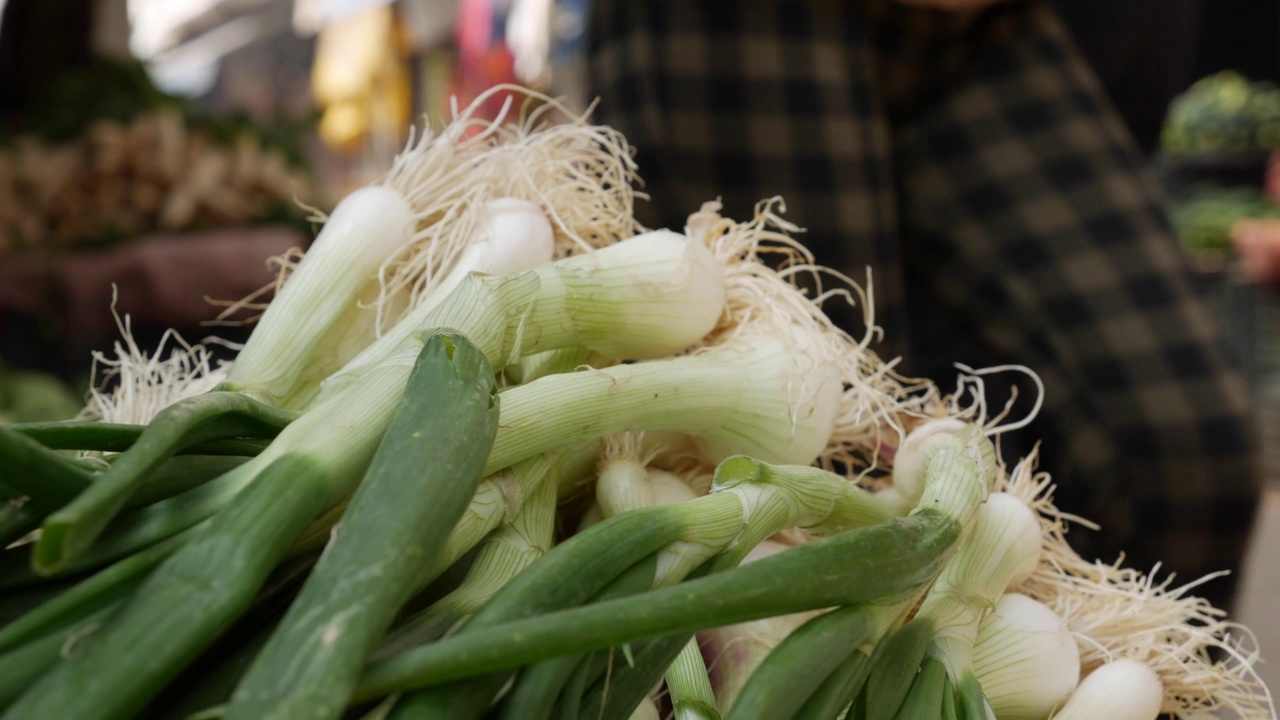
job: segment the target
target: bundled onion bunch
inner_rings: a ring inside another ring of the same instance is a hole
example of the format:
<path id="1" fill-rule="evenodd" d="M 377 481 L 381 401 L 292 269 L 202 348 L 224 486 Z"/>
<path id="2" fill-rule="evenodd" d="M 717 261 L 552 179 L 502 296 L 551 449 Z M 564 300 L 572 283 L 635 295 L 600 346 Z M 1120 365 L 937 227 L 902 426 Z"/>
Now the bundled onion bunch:
<path id="1" fill-rule="evenodd" d="M 506 123 L 479 124 L 468 110 L 411 142 L 380 184 L 353 193 L 330 215 L 316 244 L 296 263 L 233 364 L 212 369 L 196 347 L 160 360 L 125 341 L 106 363 L 118 384 L 93 396 L 93 420 L 0 428 L 1 489 L 12 502 L 0 516 L 0 702 L 5 718 L 223 717 L 228 718 L 1043 718 L 1095 717 L 1100 693 L 1138 718 L 1226 706 L 1258 718 L 1271 706 L 1221 613 L 1119 568 L 1089 565 L 1069 551 L 1044 478 L 1029 459 L 1007 473 L 993 441 L 1018 422 L 899 374 L 870 348 L 877 334 L 867 297 L 848 279 L 815 266 L 772 200 L 744 223 L 722 217 L 715 202 L 698 209 L 681 231 L 639 229 L 632 217 L 634 171 L 623 137 L 544 102 Z M 856 339 L 827 319 L 824 302 L 860 304 L 869 332 Z"/>

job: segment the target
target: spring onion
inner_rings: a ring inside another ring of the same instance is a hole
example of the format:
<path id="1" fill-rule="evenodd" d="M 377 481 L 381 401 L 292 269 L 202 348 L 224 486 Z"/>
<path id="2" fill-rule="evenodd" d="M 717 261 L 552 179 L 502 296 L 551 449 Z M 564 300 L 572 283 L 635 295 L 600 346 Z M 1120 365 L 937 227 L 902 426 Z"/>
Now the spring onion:
<path id="1" fill-rule="evenodd" d="M 973 658 L 974 672 L 997 718 L 1004 720 L 1044 720 L 1074 690 L 1080 674 L 1079 652 L 1074 637 L 1061 617 L 1042 604 L 1024 595 L 1010 592 L 1001 597 L 993 610 L 983 619 L 974 645 Z"/>
<path id="2" fill-rule="evenodd" d="M 1052 715 L 1053 720 L 1091 720 L 1104 717 L 1110 720 L 1157 720 L 1163 707 L 1164 689 L 1155 673 L 1149 666 L 1134 660 L 1119 659 L 1102 665 L 1087 675 L 1063 706 Z"/>

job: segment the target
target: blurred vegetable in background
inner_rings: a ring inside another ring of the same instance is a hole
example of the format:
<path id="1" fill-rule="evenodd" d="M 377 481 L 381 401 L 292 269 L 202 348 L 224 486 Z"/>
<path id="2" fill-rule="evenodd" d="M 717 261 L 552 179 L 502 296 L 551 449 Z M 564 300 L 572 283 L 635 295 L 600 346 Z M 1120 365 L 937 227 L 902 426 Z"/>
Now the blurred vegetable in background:
<path id="1" fill-rule="evenodd" d="M 1235 72 L 1227 71 L 1199 80 L 1171 103 L 1161 142 L 1163 151 L 1170 154 L 1215 153 L 1239 153 L 1280 147 L 1280 89 L 1268 82 L 1253 82 Z"/>
<path id="2" fill-rule="evenodd" d="M 75 417 L 83 406 L 82 400 L 75 395 L 69 387 L 52 376 L 41 372 L 14 369 L 0 362 L 0 425 L 15 422 L 40 422 L 66 420 Z"/>
<path id="3" fill-rule="evenodd" d="M 1266 198 L 1260 190 L 1247 187 L 1218 188 L 1209 186 L 1197 189 L 1172 207 L 1172 220 L 1178 235 L 1189 250 L 1232 250 L 1231 229 L 1236 222 L 1245 219 L 1280 218 L 1280 206 Z"/>
<path id="4" fill-rule="evenodd" d="M 309 193 L 301 148 L 302 128 L 283 122 L 261 129 L 243 117 L 213 119 L 189 113 L 184 101 L 159 91 L 139 64 L 99 60 L 88 69 L 77 69 L 57 79 L 33 102 L 33 109 L 0 153 L 0 253 L 27 248 L 45 249 L 118 243 L 154 230 L 182 230 L 262 223 L 301 224 L 302 213 L 292 201 Z"/>

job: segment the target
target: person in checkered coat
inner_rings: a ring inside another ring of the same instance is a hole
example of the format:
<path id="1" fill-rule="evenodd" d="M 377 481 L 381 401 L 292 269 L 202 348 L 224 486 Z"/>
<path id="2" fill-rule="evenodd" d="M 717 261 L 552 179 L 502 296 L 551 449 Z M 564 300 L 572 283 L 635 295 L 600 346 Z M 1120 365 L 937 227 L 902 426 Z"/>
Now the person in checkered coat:
<path id="1" fill-rule="evenodd" d="M 633 145 L 650 202 L 638 204 L 637 216 L 648 227 L 682 227 L 686 216 L 708 199 L 722 198 L 728 217 L 749 217 L 757 200 L 780 195 L 818 261 L 858 278 L 872 269 L 878 323 L 887 330 L 880 354 L 904 357 L 907 372 L 953 385 L 956 360 L 977 367 L 1017 362 L 1033 369 L 1046 383 L 1045 404 L 1038 421 L 1003 444 L 1006 457 L 1041 439 L 1041 467 L 1054 475 L 1060 508 L 1100 523 L 1101 533 L 1076 526 L 1069 539 L 1082 554 L 1111 561 L 1123 550 L 1129 566 L 1149 571 L 1157 562 L 1184 581 L 1241 565 L 1260 493 L 1260 454 L 1247 384 L 1227 346 L 1215 310 L 1172 235 L 1160 191 L 1144 171 L 1143 160 L 1050 5 L 1036 0 L 844 0 L 793 2 L 709 0 L 596 0 L 592 12 L 590 67 L 600 120 L 621 130 Z M 1234 573 L 1197 591 L 1225 607 L 1235 587 Z"/>

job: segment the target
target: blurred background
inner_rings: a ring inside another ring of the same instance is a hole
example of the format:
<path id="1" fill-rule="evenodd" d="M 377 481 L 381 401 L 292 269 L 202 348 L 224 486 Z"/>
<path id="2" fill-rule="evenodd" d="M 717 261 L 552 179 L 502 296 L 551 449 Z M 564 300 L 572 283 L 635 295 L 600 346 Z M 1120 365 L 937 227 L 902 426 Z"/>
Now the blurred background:
<path id="1" fill-rule="evenodd" d="M 0 0 L 0 422 L 65 418 L 79 411 L 91 377 L 90 351 L 107 348 L 120 337 L 116 316 L 128 316 L 139 347 L 156 349 L 170 327 L 191 343 L 214 334 L 232 343 L 245 337 L 256 306 L 232 301 L 268 299 L 280 266 L 272 258 L 304 249 L 316 230 L 311 210 L 326 211 L 346 192 L 378 178 L 423 115 L 438 121 L 496 83 L 515 83 L 540 89 L 582 110 L 590 103 L 584 52 L 591 0 Z M 1170 198 L 1169 213 L 1187 253 L 1217 297 L 1230 338 L 1252 378 L 1267 441 L 1269 482 L 1280 488 L 1280 33 L 1280 3 L 1177 0 L 1059 0 L 1059 9 Z M 1280 572 L 1255 549 L 1280 546 L 1280 495 L 1271 491 L 1247 576 L 1241 618 L 1261 633 L 1265 654 L 1280 659 L 1280 625 L 1272 619 L 1280 608 Z M 1143 32 L 1091 33 L 1092 28 L 1127 23 Z M 1279 659 L 1263 671 L 1280 688 Z"/>
<path id="2" fill-rule="evenodd" d="M 195 342 L 212 331 L 232 342 L 243 339 L 254 309 L 225 306 L 273 283 L 277 270 L 267 259 L 306 245 L 315 232 L 308 208 L 328 211 L 346 192 L 377 178 L 402 146 L 415 119 L 448 117 L 451 98 L 462 105 L 491 85 L 520 81 L 585 106 L 581 62 L 585 1 L 527 3 L 420 0 L 393 3 L 358 0 L 12 0 L 4 2 L 0 38 L 0 368 L 0 373 L 51 389 L 49 381 L 17 372 L 40 369 L 69 387 L 77 405 L 89 380 L 89 350 L 108 347 L 119 335 L 110 307 L 129 317 L 140 347 L 155 347 L 168 327 Z M 19 400 L 30 395 L 21 384 L 0 393 L 0 413 L 28 420 Z"/>

